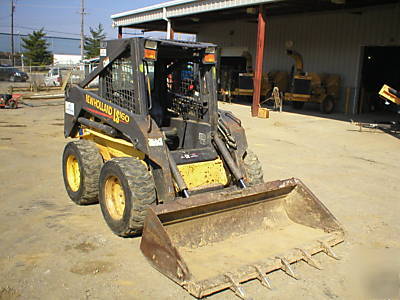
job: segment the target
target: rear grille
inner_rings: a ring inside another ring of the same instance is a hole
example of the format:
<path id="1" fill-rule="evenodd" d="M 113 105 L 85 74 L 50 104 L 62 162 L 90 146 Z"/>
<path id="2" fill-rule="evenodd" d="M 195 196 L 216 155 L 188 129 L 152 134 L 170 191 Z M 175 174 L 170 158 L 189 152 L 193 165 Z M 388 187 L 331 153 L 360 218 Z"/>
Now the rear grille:
<path id="1" fill-rule="evenodd" d="M 307 79 L 299 79 L 295 78 L 294 81 L 293 89 L 293 93 L 297 94 L 301 94 L 308 95 L 311 93 L 311 81 Z"/>
<path id="2" fill-rule="evenodd" d="M 179 69 L 177 70 L 167 77 L 167 90 L 171 98 L 171 105 L 169 109 L 186 119 L 192 118 L 199 119 L 203 118 L 207 110 L 207 102 L 201 102 L 199 81 L 194 79 L 195 73 L 192 61 L 187 64 L 186 69 Z"/>
<path id="3" fill-rule="evenodd" d="M 119 58 L 112 63 L 106 70 L 103 76 L 103 97 L 107 100 L 114 104 L 119 106 L 133 113 L 136 113 L 134 95 L 135 97 L 135 89 L 133 81 L 133 77 L 132 62 L 129 58 Z"/>

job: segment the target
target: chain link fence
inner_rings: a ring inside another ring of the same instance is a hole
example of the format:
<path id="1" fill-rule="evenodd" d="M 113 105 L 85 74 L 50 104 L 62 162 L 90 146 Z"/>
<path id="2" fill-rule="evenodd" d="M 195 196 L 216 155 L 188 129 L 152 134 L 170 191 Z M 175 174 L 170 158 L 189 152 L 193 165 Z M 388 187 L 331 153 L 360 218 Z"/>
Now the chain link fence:
<path id="1" fill-rule="evenodd" d="M 21 65 L 12 67 L 12 66 L 5 64 L 0 64 L 0 76 L 1 86 L 10 88 L 15 90 L 22 89 L 32 91 L 48 90 L 51 89 L 65 87 L 66 84 L 77 84 L 83 80 L 88 73 L 89 73 L 97 66 L 98 61 L 93 61 L 70 65 L 44 66 L 31 66 Z M 90 87 L 97 87 L 99 81 L 93 81 Z"/>

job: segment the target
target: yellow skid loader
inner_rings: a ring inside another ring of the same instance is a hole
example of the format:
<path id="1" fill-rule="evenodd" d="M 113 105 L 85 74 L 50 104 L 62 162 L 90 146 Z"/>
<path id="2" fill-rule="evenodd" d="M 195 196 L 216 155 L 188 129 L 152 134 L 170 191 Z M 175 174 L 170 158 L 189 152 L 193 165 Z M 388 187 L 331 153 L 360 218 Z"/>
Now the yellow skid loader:
<path id="1" fill-rule="evenodd" d="M 320 269 L 312 255 L 322 251 L 337 259 L 331 248 L 344 240 L 344 232 L 337 220 L 299 179 L 290 179 L 264 183 L 261 165 L 255 154 L 248 149 L 245 133 L 240 121 L 231 112 L 218 110 L 216 86 L 216 45 L 211 44 L 157 39 L 132 38 L 108 41 L 104 44 L 99 66 L 78 85 L 71 86 L 66 93 L 65 108 L 65 136 L 77 139 L 66 144 L 63 156 L 63 172 L 66 189 L 71 199 L 80 206 L 99 202 L 106 222 L 114 233 L 123 237 L 142 235 L 140 249 L 154 267 L 180 285 L 194 296 L 200 298 L 230 287 L 240 298 L 247 298 L 240 283 L 256 278 L 268 287 L 267 273 L 280 269 L 295 278 L 291 263 L 302 260 Z M 94 93 L 85 89 L 95 78 L 99 78 L 99 92 Z"/>

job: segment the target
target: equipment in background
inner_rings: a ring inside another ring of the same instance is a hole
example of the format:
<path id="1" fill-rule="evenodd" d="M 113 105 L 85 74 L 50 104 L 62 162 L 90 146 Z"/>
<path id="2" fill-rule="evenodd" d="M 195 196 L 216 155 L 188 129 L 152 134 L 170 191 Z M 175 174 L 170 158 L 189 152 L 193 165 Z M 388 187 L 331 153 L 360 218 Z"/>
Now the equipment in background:
<path id="1" fill-rule="evenodd" d="M 386 85 L 383 85 L 379 93 L 379 95 L 382 99 L 390 101 L 398 105 L 400 105 L 400 91 L 398 91 L 392 88 L 385 84 Z"/>
<path id="2" fill-rule="evenodd" d="M 141 251 L 155 268 L 180 285 L 194 296 L 200 298 L 224 289 L 232 289 L 241 299 L 246 297 L 241 283 L 254 279 L 260 280 L 263 285 L 270 286 L 266 274 L 275 270 L 281 270 L 293 277 L 297 277 L 290 264 L 302 260 L 317 268 L 321 268 L 312 255 L 321 252 L 338 259 L 331 248 L 344 240 L 344 230 L 335 218 L 301 181 L 293 178 L 264 183 L 261 165 L 257 157 L 248 147 L 245 132 L 240 120 L 230 112 L 217 109 L 216 44 L 142 38 L 132 38 L 107 41 L 101 57 L 99 66 L 78 85 L 73 85 L 67 90 L 65 102 L 64 129 L 65 137 L 75 138 L 66 145 L 63 155 L 63 178 L 68 195 L 78 205 L 99 203 L 106 223 L 117 236 L 128 237 L 142 234 Z M 99 92 L 96 94 L 84 89 L 99 75 Z"/>
<path id="3" fill-rule="evenodd" d="M 304 106 L 304 103 L 309 102 L 319 103 L 321 112 L 329 114 L 333 112 L 339 96 L 340 82 L 340 76 L 333 74 L 318 74 L 310 72 L 304 72 L 304 68 L 303 59 L 300 53 L 291 49 L 286 50 L 287 55 L 293 58 L 295 62 L 294 71 L 289 92 L 286 92 L 284 96 L 285 100 L 292 101 L 293 108 L 300 109 Z"/>
<path id="4" fill-rule="evenodd" d="M 230 102 L 237 97 L 253 97 L 253 73 L 239 73 L 237 74 L 231 74 L 232 78 L 237 78 L 237 80 L 232 80 L 232 84 L 230 85 L 229 89 L 222 89 L 218 92 L 223 96 L 224 101 L 228 100 Z M 261 88 L 260 97 L 266 97 L 268 93 L 265 76 L 263 73 Z"/>
<path id="5" fill-rule="evenodd" d="M 262 74 L 261 90 L 260 95 L 262 104 L 271 104 L 268 102 L 272 101 L 272 105 L 276 110 L 276 100 L 277 102 L 276 94 L 274 94 L 274 88 L 278 88 L 278 91 L 283 91 L 287 90 L 288 86 L 288 81 L 289 76 L 287 72 L 275 71 L 271 72 Z M 223 96 L 223 100 L 231 102 L 233 98 L 240 96 L 245 97 L 253 97 L 253 73 L 238 73 L 238 86 L 231 90 L 226 90 L 222 89 L 218 92 Z M 278 96 L 282 99 L 282 94 Z"/>
<path id="6" fill-rule="evenodd" d="M 253 85 L 252 60 L 251 54 L 247 51 L 243 51 L 242 56 L 229 56 L 221 55 L 219 59 L 219 86 L 218 94 L 222 100 L 231 102 L 235 98 L 246 98 L 251 101 L 250 99 L 253 95 Z M 288 72 L 275 71 L 262 74 L 260 97 L 260 103 L 276 109 L 276 96 L 272 93 L 275 87 L 282 91 L 286 91 L 288 87 L 289 77 Z M 267 111 L 265 110 L 260 114 L 265 117 Z"/>
<path id="7" fill-rule="evenodd" d="M 362 133 L 363 129 L 380 130 L 386 133 L 388 133 L 396 136 L 400 134 L 400 122 L 398 121 L 376 121 L 372 123 L 364 122 L 356 122 L 350 119 L 350 123 L 358 127 L 359 127 L 359 131 Z"/>
<path id="8" fill-rule="evenodd" d="M 0 108 L 18 109 L 18 99 L 23 95 L 21 94 L 0 94 Z"/>
<path id="9" fill-rule="evenodd" d="M 359 127 L 360 133 L 363 129 L 363 128 L 375 130 L 380 130 L 386 133 L 393 134 L 391 135 L 398 136 L 400 133 L 400 121 L 374 121 L 373 123 L 361 122 L 356 122 L 351 119 L 351 123 Z M 400 92 L 392 88 L 385 84 L 384 84 L 379 92 L 379 96 L 387 102 L 384 104 L 390 105 L 390 101 L 395 104 L 400 105 Z"/>

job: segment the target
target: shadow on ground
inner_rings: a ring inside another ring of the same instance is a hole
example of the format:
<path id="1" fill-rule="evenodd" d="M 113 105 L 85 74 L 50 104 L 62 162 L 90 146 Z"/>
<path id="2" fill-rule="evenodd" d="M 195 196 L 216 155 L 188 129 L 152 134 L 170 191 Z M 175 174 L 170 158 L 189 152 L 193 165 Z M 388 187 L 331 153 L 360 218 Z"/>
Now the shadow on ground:
<path id="1" fill-rule="evenodd" d="M 302 109 L 296 109 L 292 107 L 290 103 L 285 102 L 283 107 L 283 111 L 289 113 L 300 115 L 310 116 L 329 119 L 346 122 L 353 123 L 370 123 L 375 124 L 393 122 L 398 124 L 391 129 L 383 128 L 368 128 L 371 130 L 380 130 L 397 138 L 400 139 L 400 113 L 391 112 L 391 111 L 365 113 L 356 115 L 351 114 L 337 113 L 327 114 L 321 113 L 319 108 L 319 104 L 315 103 L 306 103 Z M 231 100 L 230 104 L 231 103 L 247 106 L 251 109 L 251 99 L 241 98 Z M 273 109 L 273 107 L 265 104 L 261 106 L 263 107 Z M 360 130 L 359 127 L 355 127 L 356 132 Z"/>

